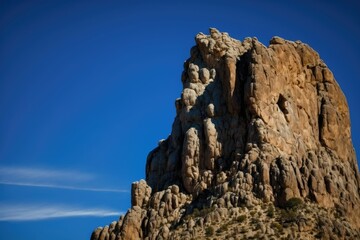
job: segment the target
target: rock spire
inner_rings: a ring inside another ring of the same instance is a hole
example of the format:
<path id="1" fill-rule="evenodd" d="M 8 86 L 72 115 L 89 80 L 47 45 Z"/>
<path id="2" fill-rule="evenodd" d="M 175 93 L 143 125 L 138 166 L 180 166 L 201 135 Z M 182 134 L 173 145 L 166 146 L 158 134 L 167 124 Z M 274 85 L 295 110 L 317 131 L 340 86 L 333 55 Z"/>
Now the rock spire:
<path id="1" fill-rule="evenodd" d="M 271 38 L 269 46 L 265 46 L 255 38 L 246 38 L 241 42 L 211 27 L 209 36 L 199 32 L 195 39 L 196 45 L 191 49 L 190 57 L 185 63 L 181 79 L 183 86 L 181 97 L 175 100 L 176 115 L 170 136 L 149 153 L 146 163 L 146 179 L 132 184 L 132 206 L 125 216 L 105 227 L 96 229 L 92 235 L 91 240 L 150 239 L 200 239 L 210 235 L 216 227 L 219 238 L 238 237 L 253 237 L 258 234 L 269 237 L 279 235 L 309 239 L 332 237 L 336 239 L 350 239 L 360 236 L 360 179 L 355 152 L 351 141 L 350 120 L 346 99 L 330 70 L 313 49 L 300 41 L 293 42 L 277 37 Z M 287 215 L 295 214 L 297 218 L 286 225 Z M 256 219 L 260 229 L 253 230 L 251 219 Z M 254 218 L 251 212 L 256 210 L 258 217 Z M 228 228 L 219 232 L 226 222 Z"/>

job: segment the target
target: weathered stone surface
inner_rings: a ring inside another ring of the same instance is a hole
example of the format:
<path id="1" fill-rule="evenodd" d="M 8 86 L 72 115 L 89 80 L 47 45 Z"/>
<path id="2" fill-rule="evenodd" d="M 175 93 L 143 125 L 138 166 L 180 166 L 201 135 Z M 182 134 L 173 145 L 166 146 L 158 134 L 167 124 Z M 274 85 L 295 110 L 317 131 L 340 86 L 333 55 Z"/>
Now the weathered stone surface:
<path id="1" fill-rule="evenodd" d="M 140 180 L 140 182 L 135 182 L 132 184 L 132 188 L 131 197 L 132 197 L 131 202 L 132 206 L 135 206 L 146 207 L 150 198 L 151 194 L 151 189 L 144 180 Z"/>
<path id="2" fill-rule="evenodd" d="M 263 202 L 271 202 L 283 208 L 290 199 L 301 199 L 307 204 L 315 204 L 332 212 L 341 211 L 344 221 L 339 223 L 330 216 L 320 221 L 327 222 L 339 232 L 339 238 L 346 235 L 355 236 L 359 233 L 360 223 L 357 218 L 360 214 L 360 178 L 355 153 L 351 142 L 350 119 L 346 99 L 330 70 L 311 47 L 299 41 L 293 42 L 277 37 L 272 38 L 268 47 L 253 37 L 238 41 L 215 29 L 210 29 L 210 35 L 200 33 L 195 37 L 196 45 L 191 50 L 191 57 L 185 62 L 182 76 L 183 90 L 180 98 L 175 101 L 177 115 L 173 123 L 171 135 L 165 140 L 159 141 L 159 146 L 149 153 L 146 165 L 146 181 L 134 182 L 132 190 L 132 209 L 113 227 L 94 230 L 92 239 L 112 238 L 121 239 L 174 239 L 201 236 L 189 229 L 223 221 L 240 206 L 254 207 Z M 303 236 L 295 231 L 310 231 L 315 225 L 299 221 L 296 230 L 289 230 L 289 237 Z M 189 230 L 182 236 L 175 236 L 171 230 L 181 226 Z M 269 225 L 258 225 L 264 235 L 274 232 Z M 317 228 L 326 237 L 330 230 Z M 186 220 L 193 213 L 199 220 Z"/>

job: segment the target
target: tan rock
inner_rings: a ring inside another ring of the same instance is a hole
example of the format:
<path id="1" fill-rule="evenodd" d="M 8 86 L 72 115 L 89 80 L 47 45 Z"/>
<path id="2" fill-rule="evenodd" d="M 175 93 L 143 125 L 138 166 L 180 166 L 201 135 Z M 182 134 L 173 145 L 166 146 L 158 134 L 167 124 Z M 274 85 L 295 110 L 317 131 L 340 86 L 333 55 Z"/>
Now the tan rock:
<path id="1" fill-rule="evenodd" d="M 229 214 L 237 215 L 232 209 L 247 206 L 255 214 L 255 209 L 262 216 L 260 205 L 265 201 L 282 208 L 292 198 L 300 198 L 312 209 L 317 209 L 312 218 L 305 220 L 305 215 L 286 230 L 288 238 L 313 239 L 312 231 L 317 231 L 325 239 L 331 236 L 335 239 L 355 239 L 360 236 L 358 216 L 360 216 L 360 176 L 351 139 L 350 118 L 346 99 L 332 73 L 314 50 L 300 41 L 293 42 L 277 37 L 271 38 L 269 46 L 265 46 L 255 38 L 246 38 L 242 42 L 211 28 L 209 36 L 199 32 L 195 39 L 196 45 L 191 50 L 190 57 L 185 63 L 181 79 L 183 86 L 182 96 L 175 101 L 176 115 L 170 136 L 149 153 L 146 164 L 146 181 L 135 182 L 132 187 L 132 207 L 123 219 L 107 228 L 97 228 L 90 239 L 142 239 L 189 239 L 203 236 L 205 230 L 197 227 L 219 226 L 226 220 L 230 225 Z M 265 239 L 277 231 L 278 226 L 270 220 L 258 223 L 256 227 Z M 241 237 L 254 237 L 256 233 L 249 230 L 249 234 Z M 250 215 L 248 210 L 239 210 L 244 214 Z M 336 221 L 341 212 L 342 222 Z M 234 233 L 243 229 L 232 228 Z M 199 209 L 192 215 L 191 209 Z M 337 234 L 330 235 L 333 229 Z"/>
<path id="2" fill-rule="evenodd" d="M 132 201 L 131 199 L 132 206 L 139 206 L 141 207 L 145 205 L 146 206 L 150 198 L 151 194 L 151 189 L 147 184 L 145 180 L 140 180 L 140 182 L 134 182 L 132 185 Z"/>

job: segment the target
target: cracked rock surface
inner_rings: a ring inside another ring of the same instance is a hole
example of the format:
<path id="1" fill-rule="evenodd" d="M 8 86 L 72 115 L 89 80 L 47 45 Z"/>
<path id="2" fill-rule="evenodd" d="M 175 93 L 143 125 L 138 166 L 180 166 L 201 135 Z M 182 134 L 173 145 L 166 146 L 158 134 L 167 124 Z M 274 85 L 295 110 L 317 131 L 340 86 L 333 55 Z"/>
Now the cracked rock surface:
<path id="1" fill-rule="evenodd" d="M 248 208 L 257 208 L 262 205 L 274 205 L 276 209 L 285 209 L 290 200 L 298 199 L 305 207 L 298 211 L 307 218 L 305 209 L 321 209 L 330 214 L 308 214 L 309 219 L 314 219 L 314 223 L 309 225 L 298 222 L 283 226 L 282 234 L 293 234 L 304 239 L 314 239 L 320 237 L 324 239 L 352 239 L 360 236 L 360 179 L 355 152 L 351 141 L 350 118 L 346 99 L 330 70 L 311 47 L 299 41 L 294 42 L 273 36 L 268 47 L 254 38 L 245 38 L 242 42 L 232 38 L 227 34 L 211 28 L 208 36 L 200 32 L 195 38 L 196 44 L 191 50 L 190 58 L 185 62 L 182 77 L 183 89 L 180 98 L 176 99 L 175 104 L 177 114 L 173 123 L 171 135 L 165 140 L 160 141 L 158 147 L 149 153 L 146 163 L 146 179 L 132 184 L 132 208 L 122 217 L 108 226 L 96 229 L 92 235 L 91 240 L 150 239 L 185 239 L 209 237 L 206 230 L 210 225 L 220 229 L 220 222 L 237 223 L 230 219 L 242 214 L 248 214 Z M 217 233 L 220 239 L 233 236 L 250 237 L 261 234 L 269 239 L 279 233 L 270 216 L 260 217 L 261 227 L 252 229 L 250 220 L 246 233 L 238 231 L 228 235 Z M 337 235 L 330 234 L 335 228 L 339 230 Z M 278 213 L 279 223 L 283 215 Z"/>

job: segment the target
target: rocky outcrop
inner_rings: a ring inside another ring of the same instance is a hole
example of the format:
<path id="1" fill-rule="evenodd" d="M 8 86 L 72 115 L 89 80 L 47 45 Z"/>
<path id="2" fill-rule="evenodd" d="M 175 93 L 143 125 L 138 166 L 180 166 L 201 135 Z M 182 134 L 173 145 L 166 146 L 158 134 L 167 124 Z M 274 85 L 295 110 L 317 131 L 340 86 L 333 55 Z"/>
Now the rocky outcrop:
<path id="1" fill-rule="evenodd" d="M 360 213 L 360 178 L 356 158 L 351 139 L 349 111 L 345 97 L 331 72 L 313 49 L 300 41 L 294 42 L 275 37 L 270 40 L 270 45 L 266 47 L 255 38 L 246 38 L 242 42 L 232 38 L 226 33 L 221 33 L 215 29 L 210 29 L 210 36 L 200 33 L 195 37 L 196 45 L 191 50 L 191 57 L 185 62 L 182 76 L 183 90 L 180 98 L 175 100 L 176 114 L 170 137 L 159 142 L 159 146 L 149 153 L 146 164 L 146 179 L 132 185 L 132 208 L 117 222 L 107 227 L 95 230 L 91 239 L 180 239 L 181 231 L 169 231 L 185 224 L 187 233 L 196 226 L 204 227 L 228 216 L 241 206 L 257 206 L 267 203 L 284 209 L 289 201 L 297 199 L 316 208 L 322 208 L 341 213 L 344 221 L 340 223 L 342 229 L 346 228 L 351 236 L 359 235 L 360 222 L 356 220 Z M 185 218 L 193 213 L 195 209 L 204 211 L 202 216 L 196 216 L 198 222 Z M 329 215 L 327 220 L 331 222 L 336 218 Z M 316 223 L 312 228 L 317 229 Z"/>

